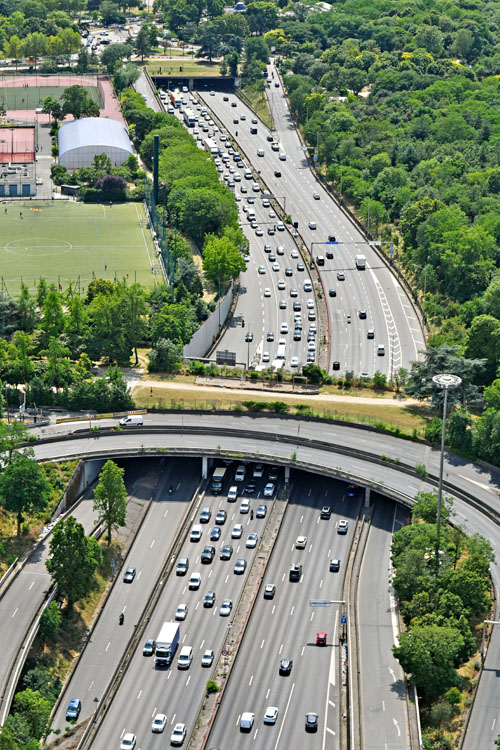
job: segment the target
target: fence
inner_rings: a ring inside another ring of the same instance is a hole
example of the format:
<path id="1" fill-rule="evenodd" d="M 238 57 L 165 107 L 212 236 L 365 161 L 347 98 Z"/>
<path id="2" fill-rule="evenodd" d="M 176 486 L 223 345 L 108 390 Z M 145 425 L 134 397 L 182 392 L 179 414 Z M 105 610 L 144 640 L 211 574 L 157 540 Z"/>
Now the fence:
<path id="1" fill-rule="evenodd" d="M 231 282 L 230 286 L 225 296 L 221 298 L 215 310 L 210 316 L 194 334 L 189 343 L 185 345 L 183 352 L 185 357 L 196 357 L 203 358 L 212 346 L 216 339 L 223 325 L 231 307 L 233 296 L 233 283 Z"/>
<path id="2" fill-rule="evenodd" d="M 157 252 L 161 257 L 162 265 L 168 284 L 173 279 L 175 272 L 176 265 L 175 248 L 173 254 L 170 251 L 169 244 L 167 239 L 164 225 L 158 212 L 151 185 L 147 179 L 144 180 L 144 198 L 153 233 L 153 238 Z"/>

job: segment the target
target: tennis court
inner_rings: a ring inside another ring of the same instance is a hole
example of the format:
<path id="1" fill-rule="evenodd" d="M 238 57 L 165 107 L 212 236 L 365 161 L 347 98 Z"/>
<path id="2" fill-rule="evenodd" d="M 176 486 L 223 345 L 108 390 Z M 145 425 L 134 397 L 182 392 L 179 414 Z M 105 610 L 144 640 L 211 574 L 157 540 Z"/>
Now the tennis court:
<path id="1" fill-rule="evenodd" d="M 34 110 L 42 106 L 42 100 L 49 96 L 58 101 L 62 96 L 67 86 L 0 86 L 0 99 L 7 110 Z M 99 97 L 97 87 L 93 86 L 83 86 L 84 89 L 92 100 L 99 104 Z"/>
<path id="2" fill-rule="evenodd" d="M 117 279 L 127 278 L 130 283 L 137 282 L 150 287 L 162 283 L 162 277 L 142 204 L 134 203 L 115 205 L 86 204 L 58 200 L 49 202 L 33 201 L 0 204 L 0 284 L 13 296 L 18 295 L 22 282 L 33 292 L 40 277 L 44 277 L 48 283 L 55 282 L 63 291 L 72 283 L 84 295 L 89 282 L 94 278 Z"/>

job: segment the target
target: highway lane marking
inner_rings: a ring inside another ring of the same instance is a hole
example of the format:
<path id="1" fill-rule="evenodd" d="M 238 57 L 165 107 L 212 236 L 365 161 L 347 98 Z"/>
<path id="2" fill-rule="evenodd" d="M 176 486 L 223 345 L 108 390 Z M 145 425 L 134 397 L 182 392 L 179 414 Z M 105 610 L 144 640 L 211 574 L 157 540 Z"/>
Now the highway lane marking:
<path id="1" fill-rule="evenodd" d="M 165 518 L 169 511 L 168 512 L 168 508 L 163 515 L 164 519 Z"/>
<path id="2" fill-rule="evenodd" d="M 29 585 L 28 591 L 30 591 L 34 584 L 34 582 L 33 580 L 30 586 Z"/>
<path id="3" fill-rule="evenodd" d="M 108 643 L 105 649 L 105 652 L 107 652 L 110 646 L 111 642 L 108 642 Z"/>
<path id="4" fill-rule="evenodd" d="M 303 521 L 304 515 L 301 515 L 299 523 L 302 523 Z"/>
<path id="5" fill-rule="evenodd" d="M 251 675 L 248 685 L 250 687 L 253 681 L 253 679 L 254 675 Z"/>
<path id="6" fill-rule="evenodd" d="M 314 617 L 314 610 L 311 614 L 310 620 L 312 623 L 312 621 Z"/>
<path id="7" fill-rule="evenodd" d="M 187 687 L 188 686 L 191 679 L 191 674 L 187 679 L 186 684 L 185 686 Z"/>
<path id="8" fill-rule="evenodd" d="M 393 723 L 395 726 L 397 730 L 398 736 L 399 738 L 401 735 L 401 731 L 398 723 L 396 719 L 393 716 Z"/>
<path id="9" fill-rule="evenodd" d="M 263 639 L 261 645 L 261 649 L 262 649 L 265 643 L 265 639 Z"/>
<path id="10" fill-rule="evenodd" d="M 195 608 L 195 610 L 196 612 L 199 606 L 200 602 L 198 601 Z"/>
<path id="11" fill-rule="evenodd" d="M 285 572 L 282 577 L 282 583 L 285 579 Z"/>
<path id="12" fill-rule="evenodd" d="M 152 719 L 155 715 L 157 711 L 157 707 L 156 706 L 151 715 L 151 717 Z"/>
<path id="13" fill-rule="evenodd" d="M 284 644 L 282 643 L 279 650 L 279 655 L 281 655 L 283 648 Z"/>
<path id="14" fill-rule="evenodd" d="M 267 700 L 269 696 L 270 692 L 270 688 L 269 687 L 266 693 L 265 700 Z"/>
<path id="15" fill-rule="evenodd" d="M 93 679 L 89 686 L 88 691 L 90 691 L 91 690 L 94 683 L 94 681 Z"/>
<path id="16" fill-rule="evenodd" d="M 323 583 L 323 579 L 321 579 L 319 586 L 320 590 L 322 587 Z"/>
<path id="17" fill-rule="evenodd" d="M 295 685 L 295 683 L 293 683 L 291 688 L 290 695 L 288 699 L 283 718 L 278 735 L 274 750 L 276 750 L 280 741 L 281 735 L 284 727 L 287 714 L 290 704 L 294 689 Z"/>
<path id="18" fill-rule="evenodd" d="M 459 474 L 458 476 L 469 482 L 474 484 L 479 487 L 486 490 L 490 490 L 489 485 L 482 483 L 479 482 L 466 476 Z"/>
<path id="19" fill-rule="evenodd" d="M 385 711 L 385 702 L 386 701 L 382 700 L 382 710 Z"/>
<path id="20" fill-rule="evenodd" d="M 176 714 L 174 713 L 171 720 L 171 725 L 173 725 L 176 717 Z"/>
<path id="21" fill-rule="evenodd" d="M 205 640 L 203 639 L 199 648 L 200 650 L 202 649 L 205 642 Z"/>
<path id="22" fill-rule="evenodd" d="M 334 701 L 329 700 L 328 702 L 330 706 L 331 705 L 334 709 L 336 705 Z"/>
<path id="23" fill-rule="evenodd" d="M 294 605 L 293 605 L 290 612 L 290 616 L 292 616 L 294 611 Z"/>
<path id="24" fill-rule="evenodd" d="M 141 690 L 143 689 L 141 689 L 138 694 L 137 696 L 137 700 L 139 700 L 141 696 L 143 691 Z"/>
<path id="25" fill-rule="evenodd" d="M 491 726 L 491 731 L 493 731 L 496 723 L 496 719 L 497 718 L 493 719 L 492 728 Z"/>
<path id="26" fill-rule="evenodd" d="M 212 574 L 213 570 L 211 568 L 208 575 L 208 578 L 210 578 Z"/>
<path id="27" fill-rule="evenodd" d="M 155 539 L 153 539 L 150 545 L 150 549 L 152 549 L 152 547 L 153 547 L 155 543 Z"/>
<path id="28" fill-rule="evenodd" d="M 229 578 L 229 573 L 226 577 L 225 582 L 226 583 L 228 582 Z"/>
<path id="29" fill-rule="evenodd" d="M 305 646 L 303 646 L 301 652 L 301 658 L 304 654 L 305 650 Z"/>
<path id="30" fill-rule="evenodd" d="M 331 729 L 328 727 L 326 727 L 326 731 L 330 733 L 335 736 L 336 735 L 335 731 Z"/>

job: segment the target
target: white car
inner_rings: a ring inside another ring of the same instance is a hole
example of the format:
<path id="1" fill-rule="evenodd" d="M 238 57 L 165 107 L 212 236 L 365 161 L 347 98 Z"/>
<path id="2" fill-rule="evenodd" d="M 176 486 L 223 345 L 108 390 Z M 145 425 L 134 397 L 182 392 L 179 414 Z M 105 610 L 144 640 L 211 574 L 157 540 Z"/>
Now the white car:
<path id="1" fill-rule="evenodd" d="M 189 580 L 189 589 L 192 590 L 198 590 L 200 586 L 201 582 L 201 577 L 200 573 L 196 572 L 191 574 L 191 576 Z"/>
<path id="2" fill-rule="evenodd" d="M 170 743 L 174 746 L 178 746 L 182 745 L 186 736 L 186 725 L 183 723 L 177 723 L 174 728 L 171 734 Z"/>
<path id="3" fill-rule="evenodd" d="M 242 524 L 236 523 L 238 524 L 235 524 L 232 530 L 231 536 L 233 539 L 237 539 L 241 538 L 242 534 Z"/>
<path id="4" fill-rule="evenodd" d="M 279 221 L 277 224 L 277 230 L 280 231 L 285 231 L 285 226 L 283 222 Z"/>
<path id="5" fill-rule="evenodd" d="M 278 715 L 278 708 L 270 706 L 266 708 L 264 716 L 264 723 L 267 724 L 272 725 L 276 723 Z"/>
<path id="6" fill-rule="evenodd" d="M 299 258 L 299 253 L 297 249 L 295 248 L 293 248 L 291 252 L 291 257 L 297 259 L 295 258 Z"/>
<path id="7" fill-rule="evenodd" d="M 275 487 L 274 483 L 270 482 L 265 485 L 264 490 L 264 497 L 274 497 Z"/>
<path id="8" fill-rule="evenodd" d="M 255 231 L 256 236 L 263 236 L 263 232 L 262 228 L 258 227 L 257 227 Z"/>
<path id="9" fill-rule="evenodd" d="M 279 272 L 279 264 L 276 262 L 274 262 L 272 266 L 272 270 L 276 272 Z"/>
<path id="10" fill-rule="evenodd" d="M 167 720 L 167 716 L 161 713 L 156 715 L 152 723 L 152 733 L 163 733 Z"/>
<path id="11" fill-rule="evenodd" d="M 250 509 L 250 502 L 247 500 L 243 500 L 240 505 L 240 509 L 239 510 L 240 514 L 248 514 Z"/>
<path id="12" fill-rule="evenodd" d="M 230 599 L 224 599 L 220 607 L 219 614 L 224 617 L 230 615 L 232 610 L 232 600 Z"/>
<path id="13" fill-rule="evenodd" d="M 123 737 L 120 746 L 120 750 L 134 750 L 136 743 L 136 736 L 132 733 L 126 733 Z"/>
<path id="14" fill-rule="evenodd" d="M 269 363 L 270 361 L 270 356 L 269 352 L 264 352 L 262 356 L 262 362 L 265 363 Z"/>
<path id="15" fill-rule="evenodd" d="M 262 206 L 265 207 L 270 207 L 270 201 L 266 198 L 265 197 L 262 201 Z"/>
<path id="16" fill-rule="evenodd" d="M 308 299 L 306 304 L 308 309 L 314 309 L 314 301 L 312 299 Z"/>
<path id="17" fill-rule="evenodd" d="M 286 284 L 284 280 L 279 280 L 278 283 L 278 289 L 281 290 L 285 290 L 286 286 Z"/>
<path id="18" fill-rule="evenodd" d="M 290 365 L 293 369 L 294 368 L 298 367 L 298 358 L 296 357 L 292 357 L 290 361 Z"/>
<path id="19" fill-rule="evenodd" d="M 288 324 L 286 323 L 282 323 L 280 327 L 280 334 L 287 334 L 288 332 Z"/>
<path id="20" fill-rule="evenodd" d="M 287 308 L 287 304 L 286 300 L 280 300 L 279 305 L 279 309 L 285 309 Z"/>
<path id="21" fill-rule="evenodd" d="M 314 352 L 316 349 L 316 344 L 314 340 L 312 340 L 308 342 L 308 351 L 310 352 Z"/>
<path id="22" fill-rule="evenodd" d="M 177 607 L 175 615 L 175 620 L 179 620 L 181 621 L 185 620 L 186 617 L 188 612 L 188 608 L 187 604 L 181 604 Z"/>
<path id="23" fill-rule="evenodd" d="M 305 536 L 298 536 L 295 545 L 296 549 L 305 549 L 305 548 L 307 544 L 307 537 Z"/>
<path id="24" fill-rule="evenodd" d="M 271 292 L 270 288 L 265 288 L 264 293 L 264 297 L 268 298 L 271 297 Z"/>
<path id="25" fill-rule="evenodd" d="M 201 666 L 204 667 L 209 667 L 213 664 L 214 654 L 213 650 L 206 650 L 203 655 L 201 661 Z"/>
<path id="26" fill-rule="evenodd" d="M 255 548 L 258 542 L 258 536 L 256 533 L 252 533 L 248 535 L 246 542 L 246 548 L 253 549 Z"/>

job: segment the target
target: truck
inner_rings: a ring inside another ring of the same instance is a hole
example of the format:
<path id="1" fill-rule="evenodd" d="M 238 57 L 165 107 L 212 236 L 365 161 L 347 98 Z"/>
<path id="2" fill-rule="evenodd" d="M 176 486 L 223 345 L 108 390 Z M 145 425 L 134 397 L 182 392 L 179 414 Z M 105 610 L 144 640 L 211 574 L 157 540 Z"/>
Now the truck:
<path id="1" fill-rule="evenodd" d="M 184 121 L 187 127 L 194 127 L 196 124 L 196 118 L 195 114 L 192 109 L 188 108 L 185 108 L 183 113 Z"/>
<path id="2" fill-rule="evenodd" d="M 155 656 L 155 664 L 157 668 L 168 667 L 171 663 L 175 654 L 178 645 L 180 633 L 179 625 L 174 622 L 164 622 L 156 641 Z"/>
<path id="3" fill-rule="evenodd" d="M 355 264 L 357 269 L 360 270 L 365 270 L 366 266 L 366 258 L 363 254 L 359 254 L 355 256 Z"/>
<path id="4" fill-rule="evenodd" d="M 205 150 L 213 156 L 217 156 L 218 154 L 218 148 L 216 142 L 212 139 L 208 138 L 204 140 L 204 146 Z"/>
<path id="5" fill-rule="evenodd" d="M 226 467 L 217 467 L 214 471 L 212 476 L 211 489 L 213 494 L 220 494 L 222 490 L 222 484 L 224 477 L 226 473 Z"/>

